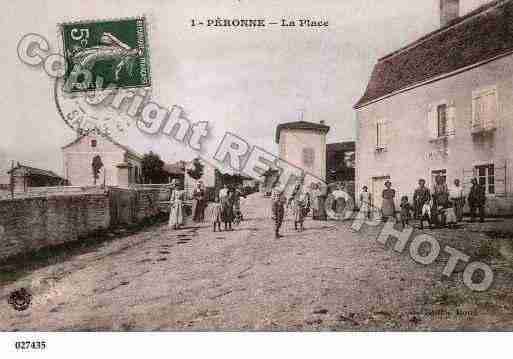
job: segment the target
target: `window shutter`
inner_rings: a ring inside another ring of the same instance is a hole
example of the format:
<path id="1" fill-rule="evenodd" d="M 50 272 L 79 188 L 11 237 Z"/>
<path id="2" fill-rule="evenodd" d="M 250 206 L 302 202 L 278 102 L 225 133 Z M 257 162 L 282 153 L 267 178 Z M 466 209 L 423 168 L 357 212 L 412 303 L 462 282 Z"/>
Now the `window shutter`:
<path id="1" fill-rule="evenodd" d="M 383 120 L 382 122 L 381 129 L 381 147 L 385 149 L 388 147 L 389 137 L 389 132 L 390 134 L 389 127 L 389 123 L 387 120 Z"/>
<path id="2" fill-rule="evenodd" d="M 456 103 L 452 102 L 448 104 L 447 111 L 447 123 L 446 134 L 450 136 L 455 135 L 456 110 L 455 104 Z"/>
<path id="3" fill-rule="evenodd" d="M 496 119 L 497 115 L 497 108 L 496 91 L 491 91 L 487 93 L 482 97 L 483 104 L 482 105 L 483 109 L 482 120 L 481 125 L 486 129 L 491 129 L 495 128 Z"/>
<path id="4" fill-rule="evenodd" d="M 475 96 L 473 97 L 472 106 L 472 111 L 471 128 L 474 130 L 479 128 L 480 126 L 481 101 L 481 97 L 479 96 Z"/>
<path id="5" fill-rule="evenodd" d="M 506 183 L 506 166 L 502 167 L 499 167 L 495 166 L 494 171 L 494 180 L 495 194 L 498 196 L 504 196 L 507 194 Z"/>
<path id="6" fill-rule="evenodd" d="M 429 107 L 428 105 L 427 118 L 427 124 L 429 136 L 430 139 L 436 139 L 438 136 L 438 131 L 437 114 L 437 110 L 436 106 L 430 105 Z"/>

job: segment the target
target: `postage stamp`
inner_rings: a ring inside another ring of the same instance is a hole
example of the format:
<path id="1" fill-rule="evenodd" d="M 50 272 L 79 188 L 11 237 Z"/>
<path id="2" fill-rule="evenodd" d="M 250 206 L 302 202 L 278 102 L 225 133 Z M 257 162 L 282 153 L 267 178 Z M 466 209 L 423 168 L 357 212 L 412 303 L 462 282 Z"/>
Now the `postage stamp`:
<path id="1" fill-rule="evenodd" d="M 148 87 L 151 83 L 146 21 L 144 17 L 103 21 L 86 21 L 65 23 L 60 25 L 63 42 L 63 48 L 66 61 L 65 90 L 69 92 L 89 91 L 113 85 L 116 88 L 125 88 Z"/>

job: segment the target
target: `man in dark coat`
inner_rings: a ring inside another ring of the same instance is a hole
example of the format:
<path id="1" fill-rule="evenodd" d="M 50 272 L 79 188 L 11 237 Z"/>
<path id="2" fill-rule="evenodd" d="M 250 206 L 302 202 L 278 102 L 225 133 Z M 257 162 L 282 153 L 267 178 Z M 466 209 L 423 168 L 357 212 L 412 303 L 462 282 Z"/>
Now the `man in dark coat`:
<path id="1" fill-rule="evenodd" d="M 418 183 L 419 183 L 419 188 L 415 189 L 413 198 L 414 206 L 414 214 L 415 218 L 420 218 L 422 213 L 422 208 L 424 204 L 429 202 L 431 199 L 431 195 L 429 190 L 425 185 L 426 181 L 424 179 L 420 179 Z"/>
<path id="2" fill-rule="evenodd" d="M 283 236 L 279 232 L 282 225 L 285 213 L 285 206 L 287 202 L 286 198 L 283 194 L 283 189 L 277 188 L 273 196 L 273 201 L 272 205 L 274 221 L 275 221 L 275 238 L 279 238 Z"/>
<path id="3" fill-rule="evenodd" d="M 476 212 L 479 211 L 480 223 L 484 222 L 485 212 L 485 204 L 486 200 L 485 189 L 482 185 L 479 184 L 476 178 L 471 179 L 472 186 L 468 198 L 469 207 L 470 207 L 471 222 L 474 222 L 476 216 Z"/>

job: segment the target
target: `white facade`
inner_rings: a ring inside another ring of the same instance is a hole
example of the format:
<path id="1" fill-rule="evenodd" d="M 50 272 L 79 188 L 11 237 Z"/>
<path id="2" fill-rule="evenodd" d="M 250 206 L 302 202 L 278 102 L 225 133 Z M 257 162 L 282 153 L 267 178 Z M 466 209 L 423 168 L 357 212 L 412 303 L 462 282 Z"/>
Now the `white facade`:
<path id="1" fill-rule="evenodd" d="M 419 178 L 424 178 L 430 187 L 433 183 L 433 177 L 437 174 L 445 175 L 449 186 L 458 177 L 468 190 L 471 177 L 477 177 L 486 187 L 488 213 L 497 214 L 513 213 L 513 80 L 513 55 L 507 55 L 461 72 L 397 93 L 392 96 L 376 100 L 357 109 L 356 175 L 357 192 L 366 184 L 373 195 L 375 206 L 379 207 L 384 181 L 389 178 L 397 192 L 397 206 L 402 195 L 407 195 L 411 199 Z"/>
<path id="2" fill-rule="evenodd" d="M 314 130 L 304 129 L 282 129 L 280 134 L 279 147 L 279 157 L 284 160 L 302 169 L 306 172 L 324 181 L 326 177 L 326 133 Z"/>
<path id="3" fill-rule="evenodd" d="M 122 164 L 126 162 L 130 165 L 128 169 L 128 183 L 138 183 L 141 175 L 141 157 L 133 152 L 101 136 L 91 135 L 85 135 L 70 144 L 62 148 L 64 175 L 71 185 L 78 186 L 90 186 L 95 184 L 92 171 L 92 162 L 94 157 L 99 155 L 103 164 L 99 174 L 96 184 L 99 185 L 104 183 L 108 186 L 119 186 L 118 171 L 117 165 Z"/>

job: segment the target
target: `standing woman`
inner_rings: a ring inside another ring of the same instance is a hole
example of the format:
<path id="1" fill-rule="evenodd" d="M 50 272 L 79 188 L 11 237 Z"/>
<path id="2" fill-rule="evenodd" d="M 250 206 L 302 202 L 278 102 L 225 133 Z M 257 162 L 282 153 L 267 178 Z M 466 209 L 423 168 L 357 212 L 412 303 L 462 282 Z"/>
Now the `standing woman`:
<path id="1" fill-rule="evenodd" d="M 364 216 L 365 218 L 370 219 L 371 209 L 371 196 L 369 192 L 368 191 L 368 187 L 364 185 L 360 194 L 360 211 Z"/>
<path id="2" fill-rule="evenodd" d="M 395 190 L 391 188 L 392 184 L 388 179 L 385 183 L 385 188 L 382 193 L 383 200 L 382 207 L 382 217 L 384 221 L 388 219 L 390 217 L 394 217 L 395 219 L 395 205 L 394 200 L 396 192 Z"/>
<path id="3" fill-rule="evenodd" d="M 233 191 L 228 189 L 227 185 L 225 184 L 219 193 L 219 198 L 222 206 L 221 219 L 224 224 L 224 231 L 232 231 L 232 223 L 234 218 L 233 207 L 233 202 L 234 198 Z"/>
<path id="4" fill-rule="evenodd" d="M 202 222 L 204 219 L 204 207 L 205 191 L 203 187 L 203 184 L 200 180 L 197 185 L 197 186 L 193 192 L 193 199 L 192 206 L 193 220 L 196 222 Z"/>
<path id="5" fill-rule="evenodd" d="M 185 196 L 185 192 L 180 189 L 178 181 L 175 178 L 171 183 L 171 187 L 170 206 L 169 226 L 176 230 L 177 229 L 184 224 L 183 203 Z"/>

